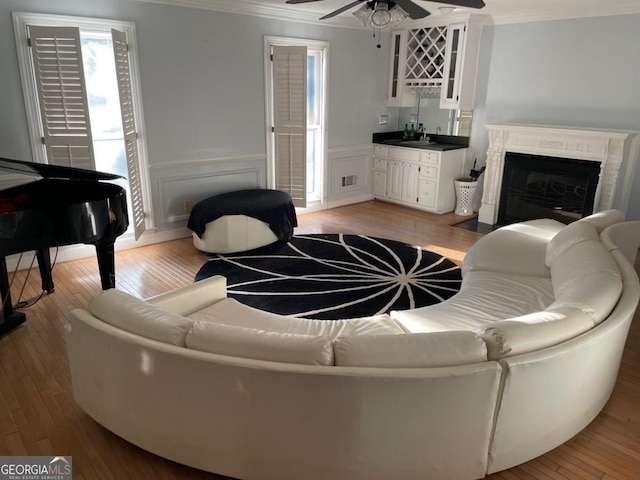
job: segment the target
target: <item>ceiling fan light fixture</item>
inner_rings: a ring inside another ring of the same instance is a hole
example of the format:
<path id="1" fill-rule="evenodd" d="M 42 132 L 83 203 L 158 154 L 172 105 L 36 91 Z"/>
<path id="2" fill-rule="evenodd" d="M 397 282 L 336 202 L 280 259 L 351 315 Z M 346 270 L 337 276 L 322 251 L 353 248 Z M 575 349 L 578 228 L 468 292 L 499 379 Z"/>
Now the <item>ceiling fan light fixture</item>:
<path id="1" fill-rule="evenodd" d="M 365 27 L 368 26 L 370 15 L 371 17 L 371 10 L 367 4 L 365 2 L 359 9 L 352 13 Z"/>
<path id="2" fill-rule="evenodd" d="M 409 17 L 409 15 L 406 11 L 396 4 L 390 11 L 392 25 L 395 27 L 403 20 Z"/>
<path id="3" fill-rule="evenodd" d="M 448 15 L 454 12 L 455 8 L 456 7 L 448 6 L 443 6 L 438 8 L 441 14 L 444 15 Z"/>
<path id="4" fill-rule="evenodd" d="M 370 22 L 373 28 L 382 29 L 389 25 L 392 19 L 392 18 L 387 1 L 378 1 L 371 16 Z"/>

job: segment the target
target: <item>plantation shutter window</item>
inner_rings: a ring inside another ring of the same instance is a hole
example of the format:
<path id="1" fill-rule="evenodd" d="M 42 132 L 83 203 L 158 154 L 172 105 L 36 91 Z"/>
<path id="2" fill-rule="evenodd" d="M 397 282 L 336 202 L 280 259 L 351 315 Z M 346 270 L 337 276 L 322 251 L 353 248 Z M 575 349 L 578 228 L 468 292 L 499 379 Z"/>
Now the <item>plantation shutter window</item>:
<path id="1" fill-rule="evenodd" d="M 306 151 L 307 117 L 307 46 L 272 46 L 272 63 L 274 94 L 274 129 L 276 189 L 286 192 L 290 194 L 296 207 L 306 207 Z"/>
<path id="2" fill-rule="evenodd" d="M 132 209 L 132 216 L 136 241 L 141 236 L 145 229 L 145 221 L 141 175 L 139 165 L 138 142 L 134 112 L 132 93 L 128 47 L 126 33 L 111 29 L 112 36 L 121 113 L 123 130 L 125 142 L 125 150 Z"/>
<path id="3" fill-rule="evenodd" d="M 29 37 L 33 62 L 36 87 L 38 95 L 43 137 L 48 160 L 50 164 L 95 170 L 95 163 L 80 43 L 79 28 L 60 27 L 29 26 Z"/>

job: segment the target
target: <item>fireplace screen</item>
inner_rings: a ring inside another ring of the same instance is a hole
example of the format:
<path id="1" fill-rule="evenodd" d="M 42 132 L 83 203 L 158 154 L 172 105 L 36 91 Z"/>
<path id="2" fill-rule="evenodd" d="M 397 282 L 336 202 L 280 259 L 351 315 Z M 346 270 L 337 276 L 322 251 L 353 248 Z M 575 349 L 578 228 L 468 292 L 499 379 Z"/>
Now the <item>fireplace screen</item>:
<path id="1" fill-rule="evenodd" d="M 566 224 L 592 213 L 596 189 L 599 180 L 600 166 L 599 162 L 506 152 L 505 163 L 499 207 L 498 224 L 502 225 L 539 218 L 553 218 Z"/>

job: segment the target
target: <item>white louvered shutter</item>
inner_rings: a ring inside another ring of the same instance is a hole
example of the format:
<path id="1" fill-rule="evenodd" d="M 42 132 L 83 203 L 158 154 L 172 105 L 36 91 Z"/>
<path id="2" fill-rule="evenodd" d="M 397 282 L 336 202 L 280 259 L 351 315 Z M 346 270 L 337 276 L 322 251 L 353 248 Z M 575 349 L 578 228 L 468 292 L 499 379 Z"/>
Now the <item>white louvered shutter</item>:
<path id="1" fill-rule="evenodd" d="M 293 200 L 294 205 L 298 207 L 306 207 L 306 175 L 307 85 L 307 48 L 303 46 L 273 46 L 272 54 L 273 58 L 274 120 L 276 189 L 289 193 Z"/>
<path id="2" fill-rule="evenodd" d="M 112 29 L 112 36 L 117 78 L 125 146 L 132 210 L 132 215 L 136 240 L 141 236 L 145 229 L 145 220 L 141 177 L 139 164 L 138 145 L 131 84 L 128 49 L 126 33 Z"/>
<path id="3" fill-rule="evenodd" d="M 48 162 L 51 164 L 95 170 L 95 163 L 81 50 L 79 29 L 70 27 L 55 27 L 29 26 L 29 33 L 43 132 Z"/>

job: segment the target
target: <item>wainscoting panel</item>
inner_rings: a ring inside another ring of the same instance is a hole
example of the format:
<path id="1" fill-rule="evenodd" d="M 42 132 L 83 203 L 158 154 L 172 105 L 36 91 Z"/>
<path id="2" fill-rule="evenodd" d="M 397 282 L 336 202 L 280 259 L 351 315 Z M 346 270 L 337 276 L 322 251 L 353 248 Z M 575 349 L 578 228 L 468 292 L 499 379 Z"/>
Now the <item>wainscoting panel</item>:
<path id="1" fill-rule="evenodd" d="M 151 169 L 151 173 L 155 211 L 157 216 L 155 224 L 161 228 L 165 225 L 180 221 L 186 221 L 189 216 L 189 208 L 199 201 L 210 196 L 235 190 L 266 187 L 266 165 L 264 157 L 257 158 L 251 157 L 244 158 L 240 157 L 231 159 L 213 159 L 209 161 L 187 162 L 183 165 L 177 163 L 170 166 L 164 166 Z"/>
<path id="2" fill-rule="evenodd" d="M 328 178 L 328 198 L 329 202 L 333 202 L 346 199 L 350 197 L 361 197 L 366 194 L 371 195 L 372 158 L 373 153 L 373 149 L 372 145 L 350 145 L 350 146 L 331 148 L 328 152 L 329 171 Z"/>

